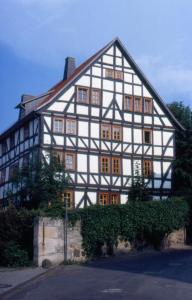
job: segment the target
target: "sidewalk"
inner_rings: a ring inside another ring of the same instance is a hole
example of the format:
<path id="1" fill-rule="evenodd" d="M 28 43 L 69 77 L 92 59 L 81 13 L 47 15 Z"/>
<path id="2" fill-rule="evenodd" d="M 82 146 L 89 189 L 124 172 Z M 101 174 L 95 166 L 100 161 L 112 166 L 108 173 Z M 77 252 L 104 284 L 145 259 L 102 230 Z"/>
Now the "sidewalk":
<path id="1" fill-rule="evenodd" d="M 26 267 L 24 268 L 0 268 L 0 298 L 3 293 L 4 293 L 36 277 L 37 276 L 42 274 L 46 272 L 48 270 L 38 267 Z"/>

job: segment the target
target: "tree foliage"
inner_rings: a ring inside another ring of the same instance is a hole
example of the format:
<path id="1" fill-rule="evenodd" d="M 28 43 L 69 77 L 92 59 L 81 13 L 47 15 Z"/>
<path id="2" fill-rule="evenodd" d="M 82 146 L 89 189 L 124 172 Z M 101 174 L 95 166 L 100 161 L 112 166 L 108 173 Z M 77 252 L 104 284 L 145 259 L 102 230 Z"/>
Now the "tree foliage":
<path id="1" fill-rule="evenodd" d="M 176 130 L 176 159 L 174 163 L 173 182 L 173 191 L 175 195 L 181 195 L 181 196 L 185 195 L 192 196 L 192 111 L 189 106 L 184 106 L 183 102 L 174 102 L 168 105 L 169 108 L 177 119 L 184 127 L 186 131 L 182 131 Z"/>

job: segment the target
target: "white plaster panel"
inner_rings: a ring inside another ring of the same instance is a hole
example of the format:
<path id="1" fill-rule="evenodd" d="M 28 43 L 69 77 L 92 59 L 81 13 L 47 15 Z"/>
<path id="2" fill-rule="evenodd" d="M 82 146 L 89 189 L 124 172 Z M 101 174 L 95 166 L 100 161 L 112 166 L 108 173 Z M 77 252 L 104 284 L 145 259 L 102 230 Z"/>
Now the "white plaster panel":
<path id="1" fill-rule="evenodd" d="M 99 124 L 97 123 L 91 123 L 91 138 L 99 138 L 99 130 L 100 132 L 99 128 Z"/>
<path id="2" fill-rule="evenodd" d="M 152 96 L 145 86 L 143 84 L 143 95 L 144 97 L 148 97 L 152 98 Z"/>
<path id="3" fill-rule="evenodd" d="M 114 91 L 114 88 L 113 81 L 105 79 L 103 81 L 103 89 L 109 90 L 110 91 Z"/>
<path id="4" fill-rule="evenodd" d="M 101 77 L 101 68 L 95 67 L 93 65 L 92 70 L 92 75 L 98 76 Z"/>
<path id="5" fill-rule="evenodd" d="M 135 84 L 141 84 L 141 81 L 137 75 L 133 75 L 133 79 Z"/>
<path id="6" fill-rule="evenodd" d="M 96 204 L 97 200 L 97 193 L 95 192 L 88 192 L 88 196 L 90 199 L 92 203 L 92 204 Z"/>
<path id="7" fill-rule="evenodd" d="M 113 65 L 113 57 L 112 56 L 104 55 L 103 56 L 103 63 L 105 63 Z"/>
<path id="8" fill-rule="evenodd" d="M 139 123 L 143 122 L 142 121 L 142 119 L 140 115 L 136 115 L 135 113 L 134 118 L 134 122 Z"/>
<path id="9" fill-rule="evenodd" d="M 75 206 L 77 206 L 84 194 L 84 192 L 79 191 L 75 191 Z M 84 203 L 82 203 L 80 207 L 80 208 L 84 207 Z"/>
<path id="10" fill-rule="evenodd" d="M 128 113 L 124 113 L 124 120 L 128 122 L 132 122 L 132 114 Z"/>
<path id="11" fill-rule="evenodd" d="M 156 189 L 160 188 L 161 184 L 161 180 L 156 180 L 155 178 L 154 183 L 154 188 L 158 188 Z"/>
<path id="12" fill-rule="evenodd" d="M 98 156 L 96 155 L 91 155 L 89 156 L 90 162 L 90 173 L 98 173 Z"/>
<path id="13" fill-rule="evenodd" d="M 134 143 L 142 143 L 142 130 L 140 129 L 134 129 Z"/>
<path id="14" fill-rule="evenodd" d="M 78 124 L 79 122 L 78 127 L 79 125 L 78 130 L 78 135 L 80 136 L 84 136 L 88 137 L 88 129 L 89 123 L 85 121 L 79 121 Z"/>
<path id="15" fill-rule="evenodd" d="M 51 117 L 45 116 L 44 117 L 44 121 L 45 121 L 48 128 L 51 129 Z"/>
<path id="16" fill-rule="evenodd" d="M 73 95 L 75 91 L 75 87 L 73 86 L 71 87 L 58 98 L 59 100 L 68 101 L 69 101 L 72 96 Z"/>
<path id="17" fill-rule="evenodd" d="M 166 145 L 167 144 L 169 139 L 172 137 L 173 137 L 173 132 L 169 132 L 163 131 L 163 145 Z M 173 140 L 172 140 L 169 145 L 169 146 L 173 146 Z"/>
<path id="18" fill-rule="evenodd" d="M 51 144 L 51 139 L 50 135 L 46 134 L 44 134 L 43 137 L 43 143 L 46 144 Z"/>
<path id="19" fill-rule="evenodd" d="M 92 116 L 99 117 L 100 110 L 99 109 L 99 108 L 92 107 L 91 110 L 91 114 Z"/>
<path id="20" fill-rule="evenodd" d="M 131 67 L 127 60 L 124 58 L 123 57 L 124 63 L 124 67 L 126 67 L 130 68 Z"/>
<path id="21" fill-rule="evenodd" d="M 161 156 L 162 154 L 162 148 L 157 146 L 154 146 L 154 155 Z"/>
<path id="22" fill-rule="evenodd" d="M 171 163 L 172 162 L 163 162 L 163 173 L 164 175 L 169 167 L 170 167 Z"/>
<path id="23" fill-rule="evenodd" d="M 147 124 L 152 124 L 152 117 L 150 116 L 144 116 L 144 123 Z"/>
<path id="24" fill-rule="evenodd" d="M 173 157 L 174 155 L 173 148 L 172 147 L 168 147 L 165 152 L 164 156 L 166 156 Z"/>
<path id="25" fill-rule="evenodd" d="M 113 98 L 113 93 L 104 91 L 103 94 L 103 105 L 104 107 L 108 107 L 110 104 Z"/>
<path id="26" fill-rule="evenodd" d="M 113 55 L 114 53 L 114 46 L 112 46 L 106 53 L 106 54 Z"/>
<path id="27" fill-rule="evenodd" d="M 120 109 L 122 109 L 123 97 L 121 94 L 116 94 L 116 100 L 118 105 Z"/>
<path id="28" fill-rule="evenodd" d="M 171 181 L 164 181 L 163 186 L 163 188 L 170 189 L 171 189 Z"/>
<path id="29" fill-rule="evenodd" d="M 63 147 L 64 143 L 64 137 L 62 136 L 58 136 L 54 135 L 54 139 L 55 139 L 57 145 L 62 145 Z"/>
<path id="30" fill-rule="evenodd" d="M 142 96 L 142 91 L 141 86 L 137 86 L 135 85 L 133 86 L 134 90 L 134 95 L 138 96 Z"/>
<path id="31" fill-rule="evenodd" d="M 74 113 L 74 105 L 75 104 L 71 103 L 68 108 L 66 112 L 69 113 Z"/>
<path id="32" fill-rule="evenodd" d="M 131 128 L 123 127 L 123 141 L 126 142 L 127 142 L 131 143 L 132 141 L 132 135 Z"/>
<path id="33" fill-rule="evenodd" d="M 77 114 L 88 115 L 88 106 L 78 105 L 76 106 L 77 110 Z"/>
<path id="34" fill-rule="evenodd" d="M 154 119 L 154 123 L 155 125 L 159 125 L 162 126 L 162 123 L 159 117 L 155 116 Z"/>
<path id="35" fill-rule="evenodd" d="M 163 122 L 164 120 L 165 126 L 172 127 L 173 127 L 171 123 L 166 117 L 162 117 Z"/>
<path id="36" fill-rule="evenodd" d="M 116 88 L 116 92 L 121 93 L 122 93 L 123 86 L 122 82 L 116 82 L 115 84 Z"/>
<path id="37" fill-rule="evenodd" d="M 116 60 L 116 65 L 122 66 L 122 58 L 116 57 L 115 62 Z"/>
<path id="38" fill-rule="evenodd" d="M 33 121 L 30 121 L 29 124 L 29 135 L 32 136 L 33 134 Z"/>
<path id="39" fill-rule="evenodd" d="M 87 172 L 87 155 L 85 154 L 77 154 L 77 170 L 80 172 Z"/>
<path id="40" fill-rule="evenodd" d="M 85 86 L 89 87 L 90 85 L 90 77 L 88 76 L 83 76 L 78 80 L 77 80 L 75 84 L 78 85 L 83 86 Z"/>
<path id="41" fill-rule="evenodd" d="M 48 107 L 48 110 L 56 111 L 61 112 L 63 112 L 67 104 L 68 103 L 63 102 L 59 102 L 57 101 L 55 102 L 51 105 Z"/>
<path id="42" fill-rule="evenodd" d="M 116 53 L 115 51 L 116 55 L 117 56 L 122 57 L 122 54 L 118 47 L 115 48 Z"/>
<path id="43" fill-rule="evenodd" d="M 154 107 L 159 115 L 164 115 L 164 113 L 160 107 L 155 100 L 153 101 Z"/>
<path id="44" fill-rule="evenodd" d="M 127 176 L 131 175 L 131 160 L 129 159 L 123 159 L 123 175 L 129 175 Z"/>
<path id="45" fill-rule="evenodd" d="M 124 80 L 125 82 L 129 82 L 132 83 L 132 75 L 127 73 L 124 73 Z"/>
<path id="46" fill-rule="evenodd" d="M 132 85 L 130 84 L 126 84 L 125 82 L 124 86 L 124 90 L 125 94 L 132 94 Z"/>
<path id="47" fill-rule="evenodd" d="M 133 174 L 135 175 L 136 170 L 138 170 L 140 175 L 141 175 L 141 170 L 142 172 L 141 168 L 142 170 L 141 165 L 141 160 L 137 159 L 134 159 L 133 162 Z M 138 166 L 138 169 L 135 167 Z"/>
<path id="48" fill-rule="evenodd" d="M 124 194 L 121 194 L 120 197 L 120 203 L 122 204 L 126 204 L 128 199 L 128 196 Z"/>
<path id="49" fill-rule="evenodd" d="M 92 77 L 92 87 L 95 88 L 101 89 L 101 79 L 100 78 Z"/>
<path id="50" fill-rule="evenodd" d="M 158 132 L 158 130 L 154 130 L 153 133 L 153 144 L 158 146 L 162 145 L 161 133 L 160 129 Z"/>
<path id="51" fill-rule="evenodd" d="M 159 178 L 161 177 L 161 162 L 159 161 L 154 161 L 153 163 L 154 177 Z"/>

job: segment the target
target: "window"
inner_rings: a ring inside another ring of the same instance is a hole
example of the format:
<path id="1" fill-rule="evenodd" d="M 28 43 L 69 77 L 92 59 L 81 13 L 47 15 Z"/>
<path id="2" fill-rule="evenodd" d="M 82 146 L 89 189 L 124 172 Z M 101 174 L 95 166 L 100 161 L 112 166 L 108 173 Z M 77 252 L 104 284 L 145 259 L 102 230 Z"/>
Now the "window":
<path id="1" fill-rule="evenodd" d="M 108 157 L 103 157 L 102 155 L 101 160 L 101 173 L 110 173 L 110 158 Z"/>
<path id="2" fill-rule="evenodd" d="M 150 98 L 144 98 L 144 112 L 147 113 L 151 114 L 152 112 L 152 99 Z"/>
<path id="3" fill-rule="evenodd" d="M 66 120 L 66 133 L 68 134 L 72 134 L 72 135 L 76 134 L 76 120 L 68 120 L 70 119 Z"/>
<path id="4" fill-rule="evenodd" d="M 106 124 L 102 124 L 101 127 L 101 138 L 103 139 L 107 139 L 107 140 L 111 139 L 111 126 Z"/>
<path id="5" fill-rule="evenodd" d="M 5 183 L 6 173 L 6 169 L 2 169 L 0 172 L 0 184 L 1 184 Z"/>
<path id="6" fill-rule="evenodd" d="M 53 129 L 54 133 L 63 133 L 63 126 L 64 120 L 60 118 L 54 118 L 53 121 Z"/>
<path id="7" fill-rule="evenodd" d="M 15 135 L 13 132 L 10 136 L 10 149 L 12 149 L 15 145 Z"/>
<path id="8" fill-rule="evenodd" d="M 29 154 L 25 154 L 23 157 L 23 164 L 22 162 L 23 168 L 28 168 L 29 166 Z"/>
<path id="9" fill-rule="evenodd" d="M 110 204 L 117 205 L 115 204 L 120 204 L 120 197 L 119 193 L 111 193 L 110 200 Z"/>
<path id="10" fill-rule="evenodd" d="M 125 95 L 124 100 L 124 110 L 131 111 L 133 110 L 133 96 L 129 95 Z"/>
<path id="11" fill-rule="evenodd" d="M 7 143 L 5 139 L 2 143 L 2 155 L 4 155 L 6 153 L 7 149 Z"/>
<path id="12" fill-rule="evenodd" d="M 65 153 L 65 166 L 66 170 L 75 170 L 76 165 L 75 162 L 75 154 L 71 153 Z"/>
<path id="13" fill-rule="evenodd" d="M 110 69 L 106 69 L 105 72 L 105 77 L 109 78 L 111 78 L 109 79 L 114 78 L 114 70 Z"/>
<path id="14" fill-rule="evenodd" d="M 143 167 L 143 173 L 145 177 L 148 177 L 152 175 L 152 162 L 149 160 L 144 160 Z"/>
<path id="15" fill-rule="evenodd" d="M 65 191 L 62 196 L 62 200 L 64 203 L 64 207 L 67 203 L 67 208 L 71 209 L 74 208 L 74 195 L 73 191 Z"/>
<path id="16" fill-rule="evenodd" d="M 24 139 L 27 139 L 29 136 L 29 124 L 26 124 L 24 127 Z"/>
<path id="17" fill-rule="evenodd" d="M 100 105 L 101 94 L 100 90 L 96 89 L 92 89 L 91 92 L 91 103 L 95 105 Z"/>
<path id="18" fill-rule="evenodd" d="M 123 72 L 121 71 L 117 71 L 116 69 L 115 74 L 115 79 L 119 80 L 123 80 Z"/>
<path id="19" fill-rule="evenodd" d="M 15 165 L 11 165 L 9 168 L 9 180 L 13 180 L 17 174 L 18 168 L 18 164 L 13 164 Z"/>
<path id="20" fill-rule="evenodd" d="M 53 154 L 54 158 L 58 161 L 56 162 L 62 163 L 63 161 L 63 152 L 61 151 L 54 151 Z"/>
<path id="21" fill-rule="evenodd" d="M 119 126 L 113 126 L 113 140 L 120 141 L 121 139 L 121 127 Z"/>
<path id="22" fill-rule="evenodd" d="M 77 101 L 83 103 L 88 103 L 89 99 L 89 89 L 85 87 L 77 87 Z"/>
<path id="23" fill-rule="evenodd" d="M 142 105 L 141 97 L 135 97 L 134 100 L 134 111 L 137 112 L 141 112 L 141 103 Z"/>
<path id="24" fill-rule="evenodd" d="M 144 133 L 144 143 L 149 144 L 151 143 L 151 130 L 146 130 L 145 128 Z"/>
<path id="25" fill-rule="evenodd" d="M 120 174 L 121 172 L 121 162 L 120 158 L 116 157 L 113 157 L 112 160 L 112 173 L 115 174 Z"/>
<path id="26" fill-rule="evenodd" d="M 98 204 L 101 205 L 108 205 L 109 203 L 109 194 L 104 192 L 100 192 L 99 195 L 98 200 Z"/>

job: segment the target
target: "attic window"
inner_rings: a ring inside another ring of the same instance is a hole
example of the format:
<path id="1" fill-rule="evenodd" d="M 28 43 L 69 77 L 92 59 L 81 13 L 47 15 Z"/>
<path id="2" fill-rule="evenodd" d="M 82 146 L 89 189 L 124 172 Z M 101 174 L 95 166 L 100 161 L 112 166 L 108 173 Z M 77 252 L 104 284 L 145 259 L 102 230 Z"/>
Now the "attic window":
<path id="1" fill-rule="evenodd" d="M 152 99 L 150 98 L 144 98 L 144 112 L 147 113 L 151 114 L 152 112 Z"/>
<path id="2" fill-rule="evenodd" d="M 99 89 L 92 89 L 91 92 L 91 103 L 95 105 L 99 105 L 100 103 L 101 93 Z"/>
<path id="3" fill-rule="evenodd" d="M 89 99 L 89 89 L 85 87 L 77 87 L 77 101 L 83 103 L 88 103 Z"/>
<path id="4" fill-rule="evenodd" d="M 114 70 L 110 69 L 105 69 L 105 77 L 108 78 L 113 79 L 114 77 Z"/>
<path id="5" fill-rule="evenodd" d="M 133 96 L 129 95 L 125 95 L 124 98 L 124 110 L 128 111 L 132 111 L 133 107 Z"/>
<path id="6" fill-rule="evenodd" d="M 119 80 L 123 80 L 123 72 L 121 71 L 117 71 L 116 69 L 115 74 L 115 79 Z"/>
<path id="7" fill-rule="evenodd" d="M 142 104 L 141 97 L 135 97 L 134 100 L 134 111 L 137 112 L 141 112 L 142 108 Z"/>

